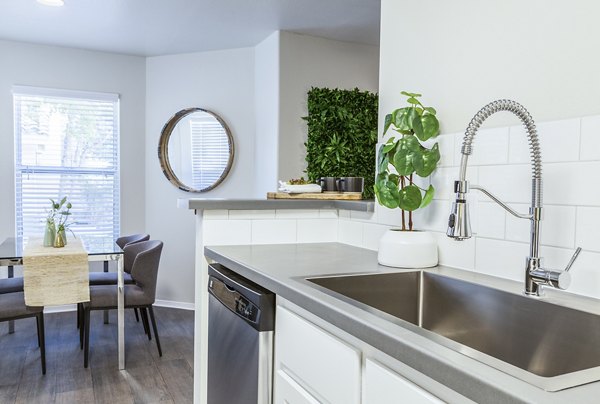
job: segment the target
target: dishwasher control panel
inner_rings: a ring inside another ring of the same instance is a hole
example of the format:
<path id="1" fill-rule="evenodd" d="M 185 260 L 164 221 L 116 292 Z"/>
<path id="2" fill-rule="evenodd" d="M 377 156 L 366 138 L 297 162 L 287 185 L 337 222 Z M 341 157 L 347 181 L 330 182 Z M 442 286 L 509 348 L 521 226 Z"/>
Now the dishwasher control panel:
<path id="1" fill-rule="evenodd" d="M 208 288 L 210 293 L 222 303 L 222 304 L 241 317 L 252 323 L 258 323 L 260 315 L 260 311 L 258 307 L 247 299 L 234 288 L 229 286 L 217 278 L 211 276 L 209 279 L 209 283 Z"/>

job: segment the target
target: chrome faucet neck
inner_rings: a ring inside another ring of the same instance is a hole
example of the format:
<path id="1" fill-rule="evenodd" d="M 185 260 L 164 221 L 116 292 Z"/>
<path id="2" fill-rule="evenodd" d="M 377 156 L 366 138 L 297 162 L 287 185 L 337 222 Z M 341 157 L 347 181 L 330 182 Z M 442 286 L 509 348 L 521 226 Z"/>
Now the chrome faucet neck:
<path id="1" fill-rule="evenodd" d="M 542 162 L 538 136 L 534 120 L 528 111 L 520 104 L 511 100 L 497 100 L 488 104 L 475 114 L 466 129 L 461 150 L 462 155 L 459 176 L 459 180 L 455 182 L 456 201 L 453 203 L 452 212 L 450 216 L 447 235 L 457 240 L 463 240 L 471 237 L 471 232 L 468 215 L 467 194 L 470 189 L 480 190 L 514 216 L 531 221 L 530 240 L 530 251 L 526 261 L 525 276 L 525 294 L 540 296 L 542 284 L 565 289 L 568 285 L 568 274 L 542 269 L 541 260 L 539 255 L 540 237 L 540 226 L 542 218 L 542 196 L 543 192 L 542 173 Z M 469 185 L 466 176 L 469 155 L 473 154 L 473 146 L 475 137 L 480 127 L 486 119 L 497 112 L 506 111 L 514 114 L 522 121 L 527 133 L 531 157 L 532 171 L 531 205 L 528 214 L 521 214 L 515 211 L 502 201 L 484 188 L 478 185 Z M 576 252 L 572 261 L 576 258 L 579 252 Z"/>

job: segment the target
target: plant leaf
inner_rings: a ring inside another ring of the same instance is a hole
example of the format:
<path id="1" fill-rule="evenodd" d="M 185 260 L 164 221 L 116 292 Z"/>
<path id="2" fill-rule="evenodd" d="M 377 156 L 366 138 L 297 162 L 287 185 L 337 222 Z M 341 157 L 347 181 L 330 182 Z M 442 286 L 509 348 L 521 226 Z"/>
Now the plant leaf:
<path id="1" fill-rule="evenodd" d="M 422 123 L 421 121 L 421 117 L 418 113 L 416 109 L 417 108 L 409 108 L 409 112 L 407 114 L 407 119 L 410 125 L 410 127 L 414 132 L 417 137 L 422 140 L 423 134 L 424 136 Z"/>
<path id="2" fill-rule="evenodd" d="M 374 186 L 376 198 L 380 204 L 391 209 L 394 209 L 398 207 L 397 187 L 393 183 L 388 181 L 388 177 L 386 173 L 382 173 L 378 175 Z"/>
<path id="3" fill-rule="evenodd" d="M 417 151 L 410 151 L 408 156 L 415 171 L 418 172 L 423 170 L 424 166 L 424 158 L 423 153 L 419 150 Z"/>
<path id="4" fill-rule="evenodd" d="M 398 131 L 408 131 L 411 129 L 407 119 L 407 115 L 409 111 L 412 108 L 402 108 L 394 111 L 395 115 L 394 116 L 393 122 Z"/>
<path id="5" fill-rule="evenodd" d="M 408 136 L 404 136 L 401 140 L 402 143 L 402 147 L 412 151 L 420 151 L 421 147 L 421 146 L 417 138 L 413 135 L 406 135 Z"/>
<path id="6" fill-rule="evenodd" d="M 381 145 L 378 152 L 377 168 L 379 173 L 384 172 L 386 171 L 389 163 L 389 158 L 387 152 L 384 152 L 385 145 Z"/>
<path id="7" fill-rule="evenodd" d="M 428 177 L 436 168 L 440 158 L 440 155 L 438 143 L 437 143 L 430 149 L 423 148 L 422 152 L 424 164 L 422 169 L 416 172 L 418 176 L 424 177 Z"/>
<path id="8" fill-rule="evenodd" d="M 421 119 L 423 130 L 423 138 L 420 137 L 421 140 L 424 141 L 428 140 L 429 138 L 436 137 L 439 132 L 439 122 L 435 116 L 436 115 L 426 114 L 421 117 Z"/>
<path id="9" fill-rule="evenodd" d="M 394 143 L 388 143 L 384 145 L 383 144 L 383 149 L 379 149 L 383 151 L 383 153 L 387 153 L 392 150 L 396 147 L 396 144 Z"/>
<path id="10" fill-rule="evenodd" d="M 423 208 L 430 204 L 433 199 L 435 192 L 435 188 L 431 185 L 430 184 L 424 195 L 420 205 L 419 208 Z"/>
<path id="11" fill-rule="evenodd" d="M 401 94 L 409 97 L 421 97 L 422 95 L 423 94 L 414 93 L 403 91 L 402 90 Z"/>
<path id="12" fill-rule="evenodd" d="M 411 104 L 418 105 L 419 103 L 419 102 L 416 98 L 412 97 L 411 97 L 407 99 L 407 102 Z"/>
<path id="13" fill-rule="evenodd" d="M 385 117 L 383 134 L 385 134 L 389 128 L 392 122 L 392 114 L 387 114 Z"/>
<path id="14" fill-rule="evenodd" d="M 402 209 L 408 211 L 413 211 L 419 208 L 422 200 L 421 192 L 419 188 L 415 185 L 410 185 L 403 188 L 399 191 L 399 195 L 398 206 Z"/>
<path id="15" fill-rule="evenodd" d="M 415 171 L 412 165 L 412 160 L 409 154 L 409 150 L 405 148 L 401 148 L 396 151 L 392 163 L 396 169 L 399 175 L 409 175 Z"/>
<path id="16" fill-rule="evenodd" d="M 425 111 L 429 112 L 430 114 L 435 115 L 437 114 L 437 110 L 436 112 L 435 108 L 431 107 L 425 107 Z"/>

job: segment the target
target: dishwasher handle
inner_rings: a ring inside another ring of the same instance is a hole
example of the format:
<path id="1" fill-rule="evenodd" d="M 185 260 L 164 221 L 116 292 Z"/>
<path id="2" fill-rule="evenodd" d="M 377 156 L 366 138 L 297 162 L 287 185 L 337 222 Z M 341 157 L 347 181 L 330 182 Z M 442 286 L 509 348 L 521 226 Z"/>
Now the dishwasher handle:
<path id="1" fill-rule="evenodd" d="M 217 299 L 222 304 L 238 316 L 250 323 L 254 325 L 258 325 L 261 313 L 259 308 L 240 293 L 235 288 L 228 285 L 221 280 L 213 276 L 209 276 L 208 292 Z"/>

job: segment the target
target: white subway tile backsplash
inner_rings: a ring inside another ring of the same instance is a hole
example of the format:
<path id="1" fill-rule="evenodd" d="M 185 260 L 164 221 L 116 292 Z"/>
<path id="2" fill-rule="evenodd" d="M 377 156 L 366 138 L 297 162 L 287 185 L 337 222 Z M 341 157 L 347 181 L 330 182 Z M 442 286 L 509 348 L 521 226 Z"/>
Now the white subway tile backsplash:
<path id="1" fill-rule="evenodd" d="M 598 186 L 598 173 L 600 173 L 600 162 L 580 162 L 564 163 L 544 164 L 544 201 L 548 204 L 554 204 L 578 206 L 600 206 L 600 186 Z"/>
<path id="2" fill-rule="evenodd" d="M 476 240 L 476 251 L 475 268 L 477 272 L 488 274 L 494 276 L 520 281 L 524 279 L 525 260 L 529 250 L 528 244 L 482 238 L 478 237 Z"/>
<path id="3" fill-rule="evenodd" d="M 377 212 L 378 222 L 382 224 L 394 226 L 401 226 L 402 222 L 402 214 L 401 210 L 397 208 L 395 209 L 390 209 L 383 206 L 377 204 L 375 208 L 376 212 Z"/>
<path id="4" fill-rule="evenodd" d="M 297 222 L 297 241 L 300 243 L 333 242 L 337 241 L 338 237 L 338 219 L 299 219 Z"/>
<path id="5" fill-rule="evenodd" d="M 386 231 L 392 227 L 380 224 L 370 223 L 365 222 L 363 229 L 363 246 L 368 249 L 374 250 L 378 250 L 379 241 Z"/>
<path id="6" fill-rule="evenodd" d="M 600 254 L 587 251 L 583 251 L 574 264 L 572 270 L 572 283 L 567 292 L 580 294 L 596 298 L 600 298 L 600 270 L 598 270 L 598 264 L 600 261 Z M 570 251 L 562 257 L 564 259 L 571 256 L 572 251 Z M 562 262 L 557 264 L 562 268 L 567 262 Z"/>
<path id="7" fill-rule="evenodd" d="M 364 224 L 363 222 L 344 220 L 340 220 L 338 224 L 338 240 L 339 242 L 355 246 L 362 247 L 363 245 L 363 232 Z"/>
<path id="8" fill-rule="evenodd" d="M 600 116 L 591 116 L 589 117 L 585 117 L 581 119 L 581 137 L 580 160 L 600 160 Z"/>
<path id="9" fill-rule="evenodd" d="M 338 217 L 338 210 L 334 209 L 323 209 L 319 210 L 319 218 L 332 219 L 337 219 Z"/>
<path id="10" fill-rule="evenodd" d="M 493 202 L 479 202 L 477 212 L 477 221 L 476 225 L 473 229 L 477 236 L 482 237 L 502 239 L 505 237 L 505 210 Z"/>
<path id="11" fill-rule="evenodd" d="M 599 235 L 600 227 L 600 208 L 594 207 L 577 207 L 577 222 L 576 245 L 582 247 L 583 249 L 600 252 L 600 239 Z M 597 266 L 600 267 L 600 260 Z"/>
<path id="12" fill-rule="evenodd" d="M 307 209 L 283 209 L 275 211 L 275 217 L 278 219 L 304 219 L 319 218 L 320 214 L 320 211 L 316 209 L 309 210 Z"/>
<path id="13" fill-rule="evenodd" d="M 444 265 L 469 270 L 473 270 L 475 267 L 475 239 L 473 238 L 462 241 L 457 241 L 446 236 L 446 233 L 432 233 L 436 239 L 438 243 L 439 261 L 440 265 Z"/>
<path id="14" fill-rule="evenodd" d="M 506 127 L 502 128 L 494 128 L 479 130 L 473 142 L 473 153 L 469 159 L 469 165 L 483 165 L 502 164 L 507 163 L 508 159 L 509 135 L 509 129 Z"/>
<path id="15" fill-rule="evenodd" d="M 413 221 L 415 229 L 439 232 L 447 232 L 448 217 L 451 209 L 451 202 L 444 200 L 435 200 L 427 207 L 413 212 Z"/>
<path id="16" fill-rule="evenodd" d="M 440 167 L 431 175 L 431 183 L 435 189 L 434 199 L 441 199 L 448 200 L 454 198 L 454 183 L 459 177 L 459 169 L 456 167 Z M 478 170 L 482 168 L 471 166 L 467 168 L 467 179 L 472 183 L 477 183 L 478 179 Z"/>
<path id="17" fill-rule="evenodd" d="M 251 220 L 233 220 L 207 220 L 202 222 L 203 230 L 203 245 L 227 245 L 250 244 L 252 240 L 251 234 L 252 230 Z"/>
<path id="18" fill-rule="evenodd" d="M 431 148 L 436 143 L 438 143 L 440 154 L 440 159 L 438 163 L 438 167 L 446 167 L 455 165 L 454 159 L 455 151 L 455 138 L 456 134 L 442 134 L 434 138 L 430 139 L 422 144 L 426 147 Z"/>
<path id="19" fill-rule="evenodd" d="M 377 222 L 377 211 L 373 212 L 354 211 L 350 211 L 350 216 L 352 220 L 356 220 L 372 222 Z"/>
<path id="20" fill-rule="evenodd" d="M 252 220 L 252 244 L 274 244 L 295 243 L 297 240 L 297 229 L 296 220 L 286 219 L 274 219 L 272 220 Z"/>
<path id="21" fill-rule="evenodd" d="M 543 162 L 558 162 L 575 161 L 579 159 L 580 119 L 573 119 L 540 123 L 537 126 L 537 130 L 540 141 L 541 153 Z M 514 126 L 510 128 L 510 145 L 509 162 L 514 164 L 529 163 L 530 159 L 528 139 L 524 126 Z"/>
<path id="22" fill-rule="evenodd" d="M 478 167 L 479 177 L 479 182 L 471 181 L 474 185 L 476 183 L 484 187 L 503 201 L 511 203 L 528 203 L 531 198 L 531 165 L 504 165 L 502 166 L 484 166 Z M 479 199 L 484 201 L 485 197 Z"/>
<path id="23" fill-rule="evenodd" d="M 249 219 L 253 220 L 262 219 L 275 219 L 275 210 L 229 210 L 229 219 Z"/>
<path id="24" fill-rule="evenodd" d="M 351 218 L 349 210 L 344 210 L 340 209 L 338 212 L 338 217 L 341 219 L 349 219 Z"/>
<path id="25" fill-rule="evenodd" d="M 573 248 L 575 241 L 576 215 L 576 208 L 571 206 L 567 206 L 545 205 L 543 209 L 543 219 L 541 223 L 541 244 L 550 246 L 568 248 Z M 506 239 L 511 241 L 530 242 L 530 220 L 521 219 L 515 217 L 510 214 L 506 214 Z M 511 204 L 511 207 L 521 213 L 528 213 L 529 204 Z"/>
<path id="26" fill-rule="evenodd" d="M 206 220 L 223 220 L 223 219 L 227 220 L 229 217 L 229 211 L 227 210 L 207 210 L 203 211 L 203 219 Z"/>

